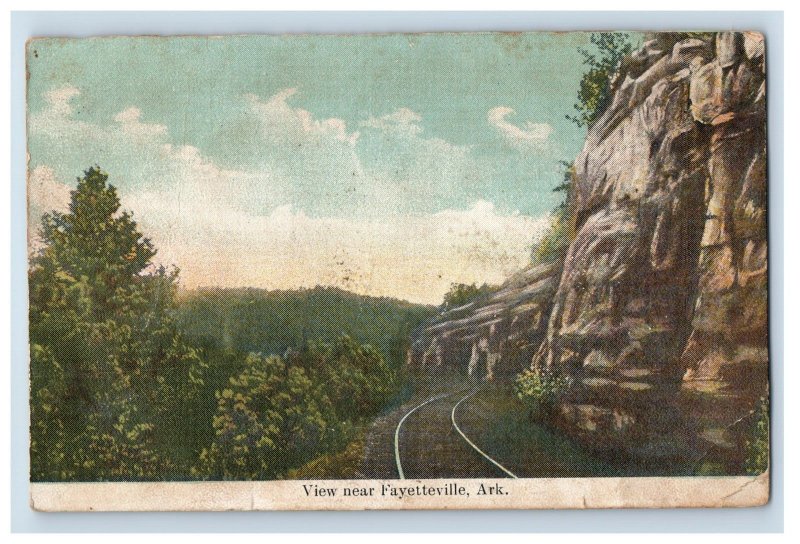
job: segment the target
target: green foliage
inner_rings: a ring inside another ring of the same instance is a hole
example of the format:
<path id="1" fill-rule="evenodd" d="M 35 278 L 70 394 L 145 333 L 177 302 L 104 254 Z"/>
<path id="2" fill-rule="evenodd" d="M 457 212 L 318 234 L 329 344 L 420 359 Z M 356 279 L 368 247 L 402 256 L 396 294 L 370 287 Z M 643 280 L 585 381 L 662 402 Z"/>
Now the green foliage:
<path id="1" fill-rule="evenodd" d="M 481 297 L 491 294 L 497 290 L 497 286 L 489 285 L 485 283 L 478 287 L 475 283 L 471 284 L 452 283 L 449 291 L 444 296 L 442 305 L 440 307 L 442 311 L 447 311 L 464 305 Z"/>
<path id="2" fill-rule="evenodd" d="M 217 393 L 218 409 L 213 421 L 215 436 L 210 448 L 201 452 L 199 465 L 195 472 L 196 476 L 217 479 L 272 479 L 290 467 L 300 464 L 309 458 L 317 444 L 326 439 L 328 430 L 323 415 L 330 403 L 323 393 L 312 381 L 302 367 L 288 365 L 282 357 L 251 354 L 247 359 L 245 371 L 230 380 L 229 387 Z"/>
<path id="3" fill-rule="evenodd" d="M 583 62 L 587 69 L 582 78 L 574 107 L 577 112 L 576 116 L 565 116 L 579 126 L 590 126 L 603 113 L 610 103 L 611 99 L 611 79 L 624 56 L 632 53 L 633 45 L 626 33 L 601 32 L 591 34 L 592 49 L 580 48 L 580 52 L 584 58 Z"/>
<path id="4" fill-rule="evenodd" d="M 257 352 L 283 355 L 289 348 L 298 348 L 312 341 L 333 342 L 345 334 L 357 342 L 374 346 L 394 368 L 401 366 L 405 358 L 407 334 L 435 312 L 433 308 L 384 297 L 371 297 L 353 294 L 333 287 L 316 287 L 312 289 L 289 291 L 268 291 L 254 288 L 238 289 L 204 289 L 185 293 L 179 303 L 177 318 L 182 329 L 194 344 L 203 346 L 206 353 L 233 351 L 242 353 Z"/>
<path id="5" fill-rule="evenodd" d="M 708 459 L 703 459 L 692 472 L 691 474 L 697 476 L 722 476 L 729 475 L 724 463 L 717 461 Z"/>
<path id="6" fill-rule="evenodd" d="M 531 261 L 534 265 L 554 262 L 563 256 L 567 251 L 572 235 L 570 226 L 568 206 L 575 174 L 573 165 L 566 161 L 560 161 L 560 165 L 564 168 L 563 181 L 552 190 L 564 193 L 564 200 L 551 212 L 552 219 L 551 226 L 541 239 L 533 247 L 531 253 Z"/>
<path id="7" fill-rule="evenodd" d="M 552 372 L 527 369 L 518 375 L 515 381 L 515 392 L 518 397 L 528 409 L 530 415 L 535 419 L 543 419 L 548 416 L 556 404 L 572 384 L 571 378 Z"/>
<path id="8" fill-rule="evenodd" d="M 461 411 L 461 420 L 470 423 L 474 436 L 483 436 L 484 443 L 492 445 L 492 456 L 497 459 L 516 459 L 517 475 L 523 475 L 527 478 L 588 477 L 639 475 L 618 465 L 615 459 L 614 464 L 595 455 L 563 433 L 550 427 L 547 422 L 532 421 L 527 406 L 518 398 L 507 384 L 495 382 L 484 386 Z"/>
<path id="9" fill-rule="evenodd" d="M 396 373 L 386 362 L 383 356 L 370 345 L 360 345 L 348 336 L 343 336 L 331 344 L 318 343 L 302 351 L 291 354 L 289 358 L 303 366 L 324 385 L 325 391 L 331 398 L 333 410 L 339 421 L 355 421 L 365 416 L 377 413 L 386 405 L 396 387 Z"/>
<path id="10" fill-rule="evenodd" d="M 34 480 L 148 479 L 165 477 L 177 467 L 163 448 L 159 448 L 159 437 L 175 433 L 168 423 L 181 420 L 181 400 L 193 398 L 202 382 L 202 365 L 195 350 L 183 343 L 171 315 L 177 272 L 151 266 L 150 261 L 156 252 L 149 240 L 143 237 L 128 212 L 119 213 L 119 200 L 114 187 L 107 184 L 108 176 L 98 168 L 89 168 L 72 193 L 69 212 L 45 214 L 41 230 L 43 246 L 30 265 L 31 413 L 31 475 Z"/>
<path id="11" fill-rule="evenodd" d="M 195 401 L 190 404 L 189 424 L 183 432 L 181 445 L 190 453 L 198 454 L 216 439 L 216 431 L 212 424 L 212 415 L 219 410 L 215 393 L 229 388 L 229 379 L 246 372 L 248 353 L 271 354 L 289 358 L 293 364 L 317 371 L 334 359 L 333 355 L 324 353 L 338 345 L 341 352 L 341 336 L 348 336 L 355 345 L 371 345 L 391 370 L 392 377 L 374 385 L 376 394 L 385 397 L 384 387 L 391 387 L 393 395 L 402 385 L 400 377 L 407 349 L 409 331 L 433 314 L 433 308 L 388 298 L 367 297 L 332 288 L 317 288 L 294 291 L 267 291 L 259 289 L 206 289 L 183 293 L 178 302 L 177 318 L 181 329 L 192 344 L 197 347 L 208 367 L 204 372 L 204 382 Z M 342 388 L 342 393 L 333 398 L 346 402 L 352 397 L 356 406 L 368 404 L 351 387 L 348 393 Z M 344 446 L 345 434 L 339 433 L 337 446 L 325 445 L 332 452 Z M 339 415 L 329 412 L 325 418 L 331 422 L 351 415 Z M 204 470 L 210 470 L 208 477 L 217 477 L 206 463 Z M 353 382 L 366 386 L 356 376 Z M 344 377 L 337 377 L 332 383 L 338 383 Z M 369 363 L 371 356 L 361 358 Z M 372 403 L 381 403 L 373 397 Z M 202 474 L 199 468 L 194 473 Z"/>
<path id="12" fill-rule="evenodd" d="M 758 475 L 766 471 L 769 467 L 769 443 L 770 425 L 769 402 L 767 396 L 761 398 L 754 414 L 755 418 L 750 431 L 750 435 L 746 442 L 746 449 L 745 472 L 749 475 Z"/>
<path id="13" fill-rule="evenodd" d="M 531 255 L 532 264 L 541 264 L 554 262 L 564 255 L 570 243 L 569 234 L 568 223 L 565 219 L 563 213 L 554 213 L 550 227 L 538 243 L 534 245 Z"/>
<path id="14" fill-rule="evenodd" d="M 392 402 L 402 387 L 402 367 L 410 331 L 436 310 L 387 298 L 363 297 L 332 288 L 276 292 L 247 289 L 199 291 L 177 300 L 177 271 L 151 265 L 156 250 L 127 212 L 121 212 L 116 191 L 100 168 L 90 168 L 72 193 L 69 212 L 45 214 L 41 230 L 42 246 L 30 265 L 31 415 L 31 476 L 34 481 L 146 480 L 280 478 L 301 466 L 323 468 L 339 457 L 355 464 L 359 428 Z"/>
<path id="15" fill-rule="evenodd" d="M 354 436 L 357 425 L 380 411 L 389 399 L 394 388 L 395 376 L 378 351 L 367 345 L 360 345 L 345 335 L 332 344 L 319 343 L 288 354 L 284 357 L 249 354 L 243 373 L 230 379 L 227 387 L 216 393 L 218 407 L 212 423 L 215 433 L 211 446 L 201 452 L 199 462 L 193 473 L 196 477 L 228 480 L 281 478 L 313 459 L 322 459 L 342 450 Z"/>
<path id="16" fill-rule="evenodd" d="M 568 161 L 562 160 L 557 163 L 563 168 L 562 178 L 562 182 L 551 190 L 554 192 L 559 192 L 564 193 L 564 198 L 560 204 L 555 209 L 555 211 L 562 211 L 566 209 L 567 205 L 567 201 L 572 187 L 572 183 L 574 179 L 575 173 L 574 165 Z"/>

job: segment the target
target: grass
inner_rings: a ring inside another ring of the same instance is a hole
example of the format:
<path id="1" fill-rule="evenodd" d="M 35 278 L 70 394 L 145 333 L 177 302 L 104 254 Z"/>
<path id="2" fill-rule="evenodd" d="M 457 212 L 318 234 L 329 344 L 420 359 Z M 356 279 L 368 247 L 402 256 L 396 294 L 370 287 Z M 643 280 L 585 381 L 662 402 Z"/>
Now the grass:
<path id="1" fill-rule="evenodd" d="M 359 429 L 358 436 L 339 452 L 322 455 L 300 467 L 289 471 L 286 477 L 288 479 L 354 479 L 360 477 L 360 469 L 364 455 L 364 436 L 366 429 Z"/>
<path id="2" fill-rule="evenodd" d="M 510 385 L 501 383 L 487 385 L 471 398 L 463 403 L 457 414 L 459 424 L 467 435 L 489 455 L 521 477 L 541 478 L 548 477 L 620 476 L 620 469 L 594 457 L 568 438 L 542 425 L 532 421 L 525 406 L 514 394 Z"/>

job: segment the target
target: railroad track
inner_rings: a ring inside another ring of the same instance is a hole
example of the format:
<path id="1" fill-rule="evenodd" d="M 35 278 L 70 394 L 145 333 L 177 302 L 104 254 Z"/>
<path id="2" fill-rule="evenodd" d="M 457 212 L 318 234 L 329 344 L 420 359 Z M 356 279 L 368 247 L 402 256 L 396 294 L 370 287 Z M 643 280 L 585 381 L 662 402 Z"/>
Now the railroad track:
<path id="1" fill-rule="evenodd" d="M 509 477 L 512 478 L 518 478 L 517 476 L 483 451 L 471 440 L 467 436 L 458 425 L 456 421 L 456 412 L 460 404 L 475 394 L 477 391 L 476 389 L 459 400 L 453 407 L 451 414 L 451 418 L 452 426 L 463 439 L 480 455 L 499 469 Z"/>
<path id="2" fill-rule="evenodd" d="M 404 415 L 399 422 L 396 428 L 395 435 L 395 449 L 394 447 L 396 464 L 398 473 L 400 479 L 405 479 L 405 475 L 402 466 L 400 455 L 400 449 L 399 445 L 401 428 L 406 419 L 415 412 L 426 405 L 446 397 L 450 394 L 443 394 L 431 398 L 413 408 Z"/>
<path id="3" fill-rule="evenodd" d="M 517 478 L 517 476 L 478 447 L 465 433 L 459 426 L 457 422 L 457 412 L 460 405 L 479 391 L 476 389 L 460 398 L 452 407 L 449 413 L 449 427 L 440 433 L 442 441 L 451 440 L 450 429 L 454 430 L 461 441 L 468 447 L 471 452 L 482 460 L 489 463 L 507 477 L 512 478 Z M 421 410 L 447 398 L 455 395 L 455 393 L 444 393 L 430 398 L 412 408 L 402 416 L 395 430 L 394 437 L 394 450 L 397 472 L 400 479 L 406 479 L 406 475 L 401 458 L 401 435 L 404 425 L 409 417 Z"/>

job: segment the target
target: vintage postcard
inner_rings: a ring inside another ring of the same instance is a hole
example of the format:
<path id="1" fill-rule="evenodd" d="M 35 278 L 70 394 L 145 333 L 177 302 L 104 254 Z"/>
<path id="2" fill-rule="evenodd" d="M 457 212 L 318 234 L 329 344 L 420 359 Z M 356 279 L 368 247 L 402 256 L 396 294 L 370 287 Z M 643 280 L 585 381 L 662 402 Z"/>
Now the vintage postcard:
<path id="1" fill-rule="evenodd" d="M 769 372 L 765 40 L 758 32 L 606 32 L 55 38 L 32 39 L 27 46 L 31 508 L 44 511 L 164 510 L 758 507 L 769 500 Z"/>

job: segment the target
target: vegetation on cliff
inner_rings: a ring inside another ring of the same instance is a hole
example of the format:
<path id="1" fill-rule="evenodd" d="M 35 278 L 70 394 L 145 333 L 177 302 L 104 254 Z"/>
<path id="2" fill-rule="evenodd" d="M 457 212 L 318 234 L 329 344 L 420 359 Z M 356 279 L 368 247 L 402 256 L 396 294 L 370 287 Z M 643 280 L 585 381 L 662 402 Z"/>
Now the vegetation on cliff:
<path id="1" fill-rule="evenodd" d="M 560 165 L 563 169 L 563 179 L 561 183 L 553 188 L 553 192 L 563 193 L 563 200 L 551 211 L 551 223 L 550 227 L 539 241 L 533 245 L 531 252 L 531 263 L 535 265 L 555 262 L 564 256 L 574 233 L 569 214 L 569 208 L 570 192 L 573 185 L 574 175 L 574 166 L 566 161 L 560 161 Z"/>
<path id="2" fill-rule="evenodd" d="M 565 117 L 580 126 L 590 126 L 605 110 L 611 101 L 611 80 L 624 57 L 632 52 L 633 44 L 627 34 L 612 32 L 591 33 L 590 40 L 593 47 L 589 48 L 580 48 L 579 50 L 584 59 L 583 62 L 587 69 L 580 82 L 577 94 L 577 101 L 574 106 L 578 115 L 572 116 L 568 115 Z"/>
<path id="3" fill-rule="evenodd" d="M 758 405 L 753 413 L 753 419 L 750 424 L 749 433 L 745 443 L 746 449 L 745 472 L 750 475 L 758 475 L 764 472 L 769 468 L 770 458 L 770 449 L 769 445 L 770 441 L 770 420 L 769 403 L 768 398 L 765 396 L 759 399 Z"/>
<path id="4" fill-rule="evenodd" d="M 440 310 L 446 311 L 463 306 L 471 302 L 486 296 L 496 291 L 499 287 L 497 286 L 484 283 L 479 286 L 475 284 L 452 283 L 449 291 L 444 295 Z"/>

